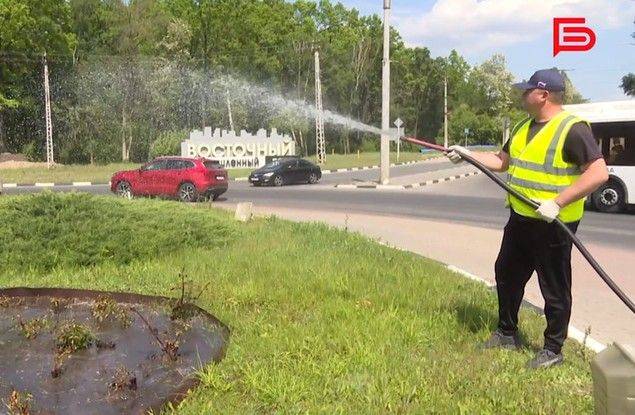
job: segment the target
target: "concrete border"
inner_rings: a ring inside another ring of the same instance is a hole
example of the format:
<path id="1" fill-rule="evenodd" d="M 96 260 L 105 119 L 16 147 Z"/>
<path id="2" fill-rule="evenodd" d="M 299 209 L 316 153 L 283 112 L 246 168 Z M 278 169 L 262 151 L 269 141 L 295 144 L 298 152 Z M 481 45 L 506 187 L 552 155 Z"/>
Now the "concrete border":
<path id="1" fill-rule="evenodd" d="M 106 183 L 80 182 L 66 182 L 62 183 L 44 182 L 37 182 L 35 183 L 26 183 L 22 184 L 14 183 L 0 183 L 0 189 L 5 188 L 35 187 L 44 188 L 60 186 L 75 187 L 105 186 L 110 186 L 110 182 Z"/>
<path id="2" fill-rule="evenodd" d="M 347 168 L 334 169 L 326 170 L 322 170 L 322 175 L 335 174 L 333 173 L 351 172 L 367 170 L 378 169 L 381 167 L 378 165 L 374 165 L 372 166 L 366 166 Z M 437 159 L 444 156 L 434 156 L 422 160 L 418 160 L 406 162 L 395 163 L 391 163 L 389 167 L 394 167 L 407 165 L 411 165 L 420 163 L 424 163 L 430 160 Z M 230 179 L 230 181 L 247 181 L 249 177 L 242 177 Z"/>
<path id="3" fill-rule="evenodd" d="M 437 179 L 433 179 L 423 182 L 404 185 L 392 185 L 370 184 L 340 184 L 334 185 L 335 188 L 344 189 L 366 189 L 389 190 L 399 190 L 412 189 L 450 181 L 456 180 L 481 174 L 483 172 L 477 171 L 472 171 L 472 172 L 456 175 L 441 178 Z"/>
<path id="4" fill-rule="evenodd" d="M 106 183 L 102 182 L 74 182 L 53 183 L 53 182 L 20 183 L 0 183 L 0 189 L 5 188 L 30 187 L 50 187 L 63 186 L 86 187 L 95 186 L 110 185 L 110 181 Z M 376 165 L 374 166 L 368 166 L 337 169 L 327 170 L 323 170 L 321 174 L 329 174 L 345 172 L 350 172 L 364 170 L 377 169 L 380 167 Z M 390 163 L 391 167 L 421 163 L 438 158 L 441 156 L 436 156 L 420 160 L 398 163 Z M 238 178 L 232 178 L 228 181 L 247 181 L 249 177 L 240 177 Z"/>
<path id="5" fill-rule="evenodd" d="M 576 341 L 585 347 L 597 353 L 603 351 L 607 346 L 591 337 L 584 332 L 570 324 L 568 327 L 568 337 Z M 457 273 L 485 285 L 491 289 L 495 289 L 496 284 L 492 284 L 484 279 L 483 279 L 464 270 L 453 265 L 446 265 L 447 269 Z M 528 304 L 533 308 L 538 310 L 536 311 L 541 311 L 539 307 L 532 303 L 524 299 L 523 302 Z"/>
<path id="6" fill-rule="evenodd" d="M 596 353 L 599 353 L 606 349 L 607 345 L 603 344 L 572 325 L 569 323 L 568 330 L 568 338 L 576 341 L 584 347 Z M 488 289 L 495 289 L 496 285 L 480 277 L 451 264 L 444 264 L 447 269 L 486 286 Z M 529 306 L 536 311 L 542 314 L 542 309 L 538 306 L 524 299 L 523 300 L 523 306 Z M 396 247 L 382 241 L 376 241 L 379 243 L 390 248 L 413 253 L 412 251 L 408 251 L 398 247 Z M 421 256 L 420 254 L 414 253 L 416 255 Z"/>

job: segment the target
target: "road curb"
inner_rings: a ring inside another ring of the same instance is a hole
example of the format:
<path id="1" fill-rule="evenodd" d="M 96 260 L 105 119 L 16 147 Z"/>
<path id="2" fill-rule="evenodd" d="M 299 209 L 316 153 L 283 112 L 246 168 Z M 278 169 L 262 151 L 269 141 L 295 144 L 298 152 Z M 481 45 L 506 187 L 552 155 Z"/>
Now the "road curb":
<path id="1" fill-rule="evenodd" d="M 25 183 L 4 183 L 0 182 L 0 189 L 5 188 L 32 187 L 48 187 L 63 186 L 82 187 L 110 185 L 110 182 L 86 182 L 75 181 L 71 182 L 65 182 L 61 183 L 47 182 Z M 349 168 L 326 170 L 322 171 L 322 174 L 329 174 L 373 169 L 377 169 L 381 166 L 374 165 L 376 166 L 368 166 Z M 439 158 L 441 156 L 436 156 L 420 160 L 398 163 L 390 163 L 391 167 L 416 164 Z M 241 177 L 229 179 L 229 181 L 248 181 L 248 177 Z"/>
<path id="2" fill-rule="evenodd" d="M 602 352 L 607 346 L 570 324 L 568 327 L 568 338 L 574 340 L 586 348 L 596 353 Z M 480 277 L 451 264 L 444 264 L 447 269 L 458 274 L 475 281 L 484 285 L 489 289 L 495 289 L 496 285 Z M 523 306 L 528 305 L 535 310 L 540 311 L 540 307 L 524 299 L 523 300 Z M 397 247 L 396 247 L 382 241 L 379 241 L 380 244 L 398 250 L 408 252 L 413 252 Z M 424 256 L 414 252 L 415 255 Z"/>
<path id="3" fill-rule="evenodd" d="M 20 184 L 16 183 L 0 183 L 0 189 L 5 188 L 10 188 L 33 187 L 46 188 L 59 186 L 76 187 L 104 186 L 110 186 L 110 182 L 106 183 L 80 182 L 65 182 L 61 183 L 45 182 L 38 182 L 34 183 L 24 183 Z"/>
<path id="4" fill-rule="evenodd" d="M 584 332 L 569 324 L 568 329 L 568 337 L 576 341 L 585 347 L 597 353 L 603 351 L 607 346 L 604 344 L 589 336 Z M 479 277 L 453 265 L 446 265 L 446 268 L 451 271 L 455 272 L 468 278 L 481 283 L 492 289 L 496 288 L 496 284 L 492 284 L 486 280 Z M 540 310 L 540 307 L 526 300 L 522 301 L 529 304 L 533 308 Z"/>
<path id="5" fill-rule="evenodd" d="M 378 169 L 381 167 L 378 165 L 374 165 L 372 166 L 366 166 L 347 168 L 336 169 L 322 170 L 322 174 L 325 175 L 337 173 L 361 171 L 366 170 Z M 443 157 L 444 156 L 433 156 L 435 157 L 430 157 L 423 160 L 418 160 L 406 162 L 395 163 L 391 163 L 389 167 L 394 167 L 407 165 L 411 165 L 425 162 Z M 229 181 L 246 181 L 249 179 L 246 177 L 241 177 L 239 178 L 233 178 Z"/>
<path id="6" fill-rule="evenodd" d="M 477 175 L 481 174 L 480 170 L 471 172 L 437 179 L 433 179 L 423 182 L 404 185 L 392 185 L 370 184 L 361 184 L 357 185 L 353 184 L 340 184 L 334 185 L 335 188 L 344 189 L 366 189 L 389 190 L 401 190 L 412 189 L 427 186 L 444 182 L 452 181 Z"/>

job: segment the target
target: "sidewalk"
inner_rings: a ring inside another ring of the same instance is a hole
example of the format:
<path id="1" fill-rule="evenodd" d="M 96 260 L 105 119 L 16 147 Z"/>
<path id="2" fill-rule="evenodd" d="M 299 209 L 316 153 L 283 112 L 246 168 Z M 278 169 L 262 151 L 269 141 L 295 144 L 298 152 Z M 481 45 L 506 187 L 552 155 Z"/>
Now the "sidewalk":
<path id="1" fill-rule="evenodd" d="M 445 181 L 450 181 L 473 176 L 482 173 L 473 166 L 465 164 L 455 168 L 437 170 L 409 175 L 397 176 L 390 179 L 390 184 L 386 185 L 381 185 L 376 182 L 372 182 L 348 181 L 336 184 L 334 187 L 344 189 L 353 189 L 357 188 L 364 189 L 379 189 L 388 190 L 392 189 L 396 190 L 411 189 L 425 186 Z"/>
<path id="2" fill-rule="evenodd" d="M 358 232 L 392 246 L 419 254 L 462 269 L 495 285 L 493 270 L 503 230 L 495 230 L 460 224 L 399 217 L 286 208 L 255 206 L 255 214 L 274 215 L 294 221 L 317 221 Z M 574 282 L 573 287 L 574 303 L 571 324 L 582 331 L 591 328 L 591 337 L 605 344 L 615 341 L 635 345 L 635 326 L 632 314 L 609 289 L 574 248 L 573 263 Z M 607 271 L 625 291 L 631 295 L 635 294 L 635 278 L 628 278 L 629 270 L 635 269 L 635 257 L 629 250 L 590 244 L 588 248 Z M 540 307 L 544 305 L 535 275 L 527 286 L 525 299 Z"/>

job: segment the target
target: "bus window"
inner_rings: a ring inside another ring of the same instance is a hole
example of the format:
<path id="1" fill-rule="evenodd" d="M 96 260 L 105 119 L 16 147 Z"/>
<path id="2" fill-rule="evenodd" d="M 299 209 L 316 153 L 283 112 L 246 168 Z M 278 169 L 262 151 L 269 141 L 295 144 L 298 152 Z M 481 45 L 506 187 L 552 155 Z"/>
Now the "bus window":
<path id="1" fill-rule="evenodd" d="M 622 146 L 618 145 L 615 151 L 615 156 L 613 160 L 610 164 L 612 165 L 627 166 L 635 166 L 635 145 L 626 146 Z"/>
<path id="2" fill-rule="evenodd" d="M 623 166 L 635 166 L 635 122 L 597 123 L 592 124 L 593 133 L 598 141 L 603 155 L 608 165 Z"/>

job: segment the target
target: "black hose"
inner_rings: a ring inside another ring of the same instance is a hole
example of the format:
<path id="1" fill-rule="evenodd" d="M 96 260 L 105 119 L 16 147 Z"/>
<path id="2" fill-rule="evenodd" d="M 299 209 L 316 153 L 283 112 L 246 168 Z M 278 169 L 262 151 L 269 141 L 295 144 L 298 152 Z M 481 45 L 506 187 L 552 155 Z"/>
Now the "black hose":
<path id="1" fill-rule="evenodd" d="M 571 239 L 573 243 L 593 268 L 609 287 L 632 312 L 635 313 L 635 305 L 631 299 L 626 295 L 604 270 L 573 232 L 560 219 L 556 218 L 555 221 L 567 234 Z M 468 155 L 460 154 L 462 158 L 480 170 L 502 188 L 507 192 L 520 200 L 535 209 L 539 207 L 538 203 L 530 199 L 511 187 L 497 175 L 488 169 L 481 163 Z"/>

